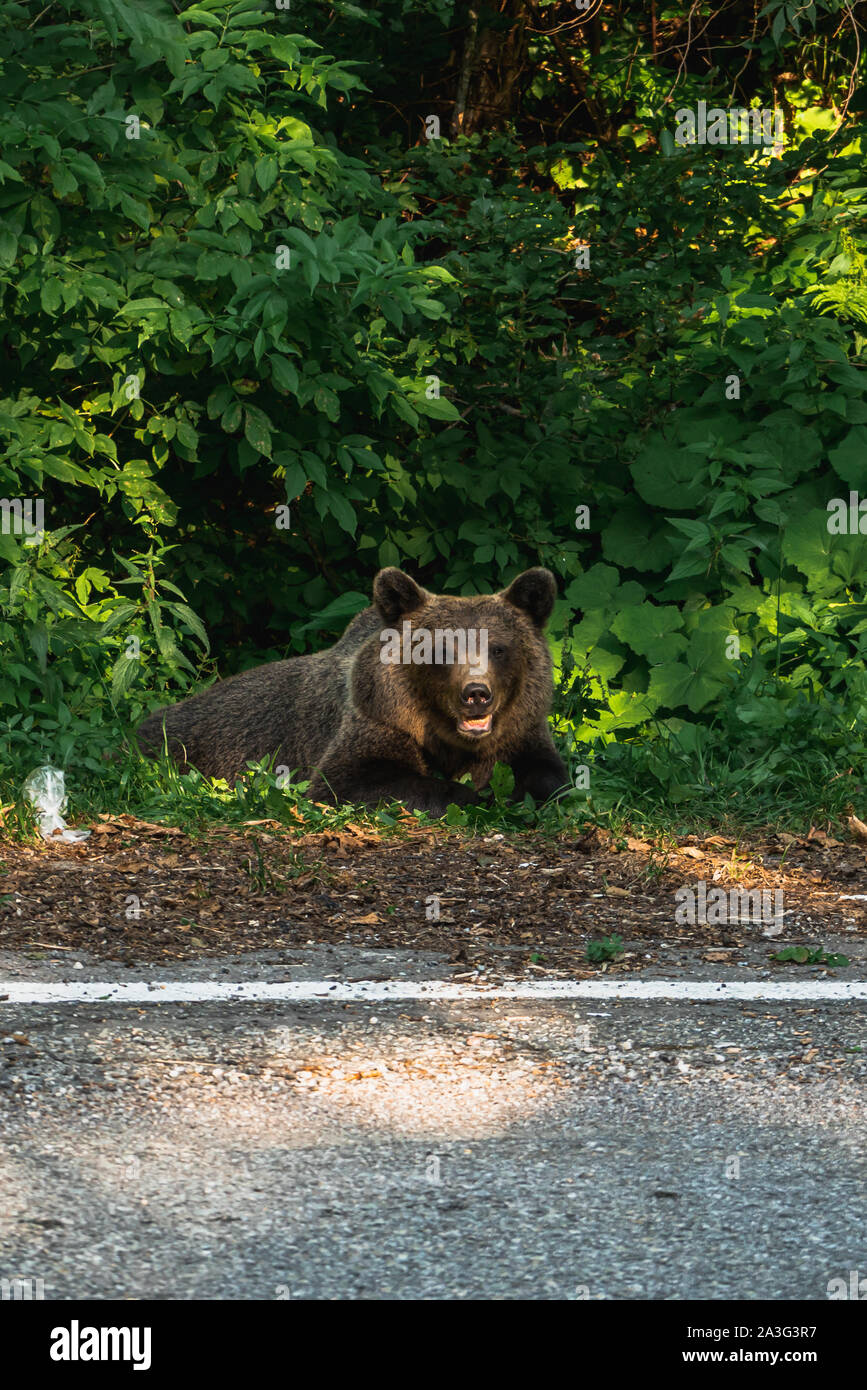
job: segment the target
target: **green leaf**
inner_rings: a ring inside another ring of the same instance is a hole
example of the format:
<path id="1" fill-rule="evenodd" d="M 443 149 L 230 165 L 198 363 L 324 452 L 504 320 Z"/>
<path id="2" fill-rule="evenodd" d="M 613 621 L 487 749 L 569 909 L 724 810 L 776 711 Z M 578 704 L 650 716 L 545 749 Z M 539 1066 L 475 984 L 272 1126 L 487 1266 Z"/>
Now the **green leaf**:
<path id="1" fill-rule="evenodd" d="M 660 441 L 644 447 L 631 467 L 636 489 L 645 502 L 657 507 L 698 510 L 707 485 L 708 477 L 706 466 L 696 454 Z"/>
<path id="2" fill-rule="evenodd" d="M 492 771 L 489 784 L 492 790 L 495 803 L 500 805 L 508 801 L 514 791 L 515 785 L 515 777 L 513 769 L 507 764 L 497 762 Z"/>
<path id="3" fill-rule="evenodd" d="M 129 658 L 123 655 L 115 662 L 111 686 L 111 696 L 114 701 L 121 699 L 132 687 L 140 668 L 140 664 L 137 660 Z"/>
<path id="4" fill-rule="evenodd" d="M 818 579 L 827 577 L 830 573 L 832 543 L 841 539 L 828 533 L 828 512 L 813 509 L 796 515 L 788 521 L 783 531 L 781 545 L 784 559 L 795 565 L 815 584 Z"/>
<path id="5" fill-rule="evenodd" d="M 61 225 L 59 214 L 55 206 L 49 199 L 42 195 L 35 195 L 30 202 L 30 213 L 31 223 L 36 234 L 41 237 L 43 241 L 56 238 L 59 234 Z"/>
<path id="6" fill-rule="evenodd" d="M 648 657 L 653 663 L 669 662 L 682 653 L 688 644 L 682 633 L 683 619 L 678 609 L 673 606 L 660 606 L 645 602 L 637 606 L 624 609 L 612 622 L 611 626 L 616 635 L 640 655 Z"/>
<path id="7" fill-rule="evenodd" d="M 272 356 L 268 358 L 271 368 L 272 379 L 277 387 L 297 396 L 299 387 L 299 375 L 297 369 L 286 358 Z"/>
<path id="8" fill-rule="evenodd" d="M 166 606 L 173 615 L 183 621 L 199 639 L 205 649 L 209 651 L 209 642 L 206 630 L 200 618 L 186 603 L 169 602 Z"/>
<path id="9" fill-rule="evenodd" d="M 264 412 L 257 407 L 248 406 L 244 408 L 245 426 L 245 437 L 249 444 L 261 455 L 270 458 L 272 453 L 271 434 L 271 422 Z"/>
<path id="10" fill-rule="evenodd" d="M 460 420 L 460 413 L 455 405 L 445 397 L 430 399 L 423 395 L 413 397 L 413 404 L 416 411 L 429 418 L 452 421 Z"/>
<path id="11" fill-rule="evenodd" d="M 153 220 L 148 208 L 144 203 L 131 197 L 125 193 L 121 193 L 120 205 L 126 216 L 143 230 L 147 231 Z"/>
<path id="12" fill-rule="evenodd" d="M 329 510 L 343 530 L 354 536 L 356 532 L 358 523 L 356 513 L 347 499 L 338 493 L 330 491 L 327 495 L 327 505 Z"/>
<path id="13" fill-rule="evenodd" d="M 44 310 L 53 315 L 61 305 L 61 285 L 59 280 L 53 277 L 45 281 L 40 292 L 40 301 Z"/>
<path id="14" fill-rule="evenodd" d="M 313 398 L 314 404 L 319 411 L 325 414 L 331 421 L 336 422 L 340 415 L 340 400 L 334 392 L 325 387 L 319 387 L 315 392 Z"/>
<path id="15" fill-rule="evenodd" d="M 859 424 L 850 429 L 845 438 L 837 447 L 829 450 L 828 457 L 837 475 L 852 489 L 867 495 L 867 425 Z"/>
<path id="16" fill-rule="evenodd" d="M 265 155 L 258 160 L 255 167 L 255 174 L 258 185 L 264 191 L 269 190 L 276 182 L 278 171 L 278 164 L 276 158 L 272 155 Z"/>
<path id="17" fill-rule="evenodd" d="M 725 658 L 725 634 L 720 631 L 699 629 L 690 639 L 685 661 L 665 662 L 651 669 L 648 694 L 661 705 L 666 705 L 673 709 L 685 704 L 695 713 L 699 712 L 722 692 L 730 678 L 732 664 Z"/>
<path id="18" fill-rule="evenodd" d="M 419 418 L 416 412 L 405 397 L 397 393 L 393 393 L 391 397 L 391 403 L 396 414 L 414 428 L 412 429 L 417 429 L 419 424 Z"/>
<path id="19" fill-rule="evenodd" d="M 295 630 L 299 635 L 312 631 L 333 630 L 336 626 L 344 627 L 347 620 L 371 605 L 369 595 L 356 591 L 348 591 L 337 598 Z"/>
<path id="20" fill-rule="evenodd" d="M 413 298 L 413 307 L 421 312 L 426 318 L 433 319 L 438 319 L 444 316 L 445 308 L 441 302 L 425 297 Z M 389 301 L 383 300 L 383 311 L 387 317 L 389 316 L 386 312 L 386 303 Z M 400 327 L 400 317 L 397 320 L 397 326 Z"/>

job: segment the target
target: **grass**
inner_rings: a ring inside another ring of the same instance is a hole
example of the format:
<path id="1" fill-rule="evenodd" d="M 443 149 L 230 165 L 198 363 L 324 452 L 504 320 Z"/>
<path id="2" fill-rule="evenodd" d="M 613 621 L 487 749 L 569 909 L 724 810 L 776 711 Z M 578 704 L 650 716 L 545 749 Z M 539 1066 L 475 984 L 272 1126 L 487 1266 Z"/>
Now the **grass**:
<path id="1" fill-rule="evenodd" d="M 832 968 L 846 967 L 850 964 L 849 958 L 843 954 L 835 953 L 828 953 L 822 946 L 812 949 L 802 946 L 786 948 L 778 953 L 773 954 L 769 957 L 774 963 L 785 964 L 792 963 L 797 964 L 822 965 Z"/>
<path id="2" fill-rule="evenodd" d="M 444 823 L 469 834 L 532 831 L 548 836 L 576 836 L 589 824 L 604 826 L 620 840 L 631 834 L 656 841 L 688 834 L 724 833 L 735 836 L 766 828 L 802 834 L 811 826 L 842 826 L 848 813 L 867 814 L 867 749 L 862 730 L 843 725 L 830 707 L 814 706 L 809 720 L 793 719 L 787 727 L 764 734 L 723 720 L 713 724 L 644 730 L 627 742 L 611 742 L 562 751 L 574 770 L 580 763 L 589 767 L 589 790 L 572 789 L 544 807 L 509 802 L 510 772 L 497 772 L 487 805 L 466 808 L 450 807 Z M 0 746 L 0 812 L 7 835 L 32 841 L 37 835 L 35 814 L 20 793 L 25 777 L 47 759 L 65 770 L 69 807 L 65 819 L 77 826 L 105 813 L 170 824 L 197 838 L 219 826 L 240 827 L 257 820 L 272 819 L 300 832 L 339 830 L 349 822 L 399 836 L 411 822 L 399 805 L 370 810 L 348 805 L 331 808 L 309 802 L 305 781 L 283 787 L 266 764 L 254 766 L 246 780 L 233 786 L 179 770 L 167 760 L 150 761 L 119 745 L 114 729 L 88 730 L 87 755 L 80 755 L 81 738 L 58 760 L 40 739 L 31 748 L 19 738 Z"/>
<path id="3" fill-rule="evenodd" d="M 586 950 L 586 958 L 589 963 L 596 964 L 603 964 L 617 960 L 623 953 L 623 945 L 622 938 L 616 934 L 601 939 L 588 942 Z"/>

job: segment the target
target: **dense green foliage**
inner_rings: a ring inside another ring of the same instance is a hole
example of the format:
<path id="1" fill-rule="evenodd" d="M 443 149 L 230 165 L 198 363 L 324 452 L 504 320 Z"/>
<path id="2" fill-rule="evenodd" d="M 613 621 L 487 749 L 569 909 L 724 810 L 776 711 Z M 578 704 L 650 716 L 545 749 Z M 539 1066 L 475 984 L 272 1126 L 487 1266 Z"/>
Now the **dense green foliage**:
<path id="1" fill-rule="evenodd" d="M 433 589 L 490 592 L 529 564 L 548 564 L 562 582 L 552 633 L 559 661 L 558 727 L 579 765 L 606 749 L 595 804 L 655 785 L 671 800 L 702 797 L 722 778 L 729 789 L 843 805 L 864 766 L 867 534 L 829 533 L 828 501 L 867 491 L 867 258 L 864 107 L 851 10 L 841 4 L 693 7 L 705 26 L 691 48 L 680 11 L 634 4 L 603 6 L 583 26 L 570 5 L 509 6 L 481 17 L 516 58 L 508 110 L 481 103 L 450 133 L 450 110 L 468 67 L 471 15 L 450 0 L 275 7 L 256 0 L 107 0 L 60 0 L 40 11 L 0 0 L 0 290 L 3 316 L 0 397 L 0 497 L 45 499 L 45 538 L 0 533 L 0 775 L 50 759 L 92 769 L 128 725 L 205 674 L 323 645 L 365 604 L 376 568 L 400 563 Z M 675 145 L 674 111 L 708 105 L 780 107 L 787 130 L 782 148 Z M 429 115 L 440 115 L 443 139 L 424 138 Z"/>

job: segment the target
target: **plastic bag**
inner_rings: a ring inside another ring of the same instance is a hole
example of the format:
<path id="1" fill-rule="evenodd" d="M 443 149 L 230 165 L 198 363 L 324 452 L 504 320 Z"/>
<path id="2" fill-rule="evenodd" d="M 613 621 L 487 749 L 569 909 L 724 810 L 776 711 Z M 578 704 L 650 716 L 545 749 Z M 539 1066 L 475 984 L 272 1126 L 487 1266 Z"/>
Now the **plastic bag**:
<path id="1" fill-rule="evenodd" d="M 67 827 L 62 817 L 67 801 L 64 773 L 58 769 L 46 765 L 37 769 L 28 776 L 23 787 L 23 793 L 39 814 L 39 828 L 43 838 L 50 840 L 61 840 L 65 842 L 76 842 L 86 839 L 91 833 L 87 830 L 75 830 Z"/>

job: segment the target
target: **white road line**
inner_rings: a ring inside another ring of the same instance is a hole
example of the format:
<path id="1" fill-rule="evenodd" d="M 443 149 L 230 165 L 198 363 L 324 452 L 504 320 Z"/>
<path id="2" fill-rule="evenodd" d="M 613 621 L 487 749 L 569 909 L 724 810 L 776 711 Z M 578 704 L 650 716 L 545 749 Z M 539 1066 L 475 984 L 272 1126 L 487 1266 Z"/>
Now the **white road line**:
<path id="1" fill-rule="evenodd" d="M 591 979 L 587 980 L 513 980 L 493 985 L 456 983 L 448 981 L 356 981 L 212 982 L 208 981 L 126 982 L 25 982 L 0 980 L 0 1011 L 5 1005 L 103 1003 L 141 1004 L 280 1001 L 289 1003 L 418 1001 L 477 1002 L 488 999 L 567 1000 L 643 1000 L 713 1002 L 836 1002 L 867 1001 L 867 982 L 830 980 L 740 981 L 696 981 Z"/>

